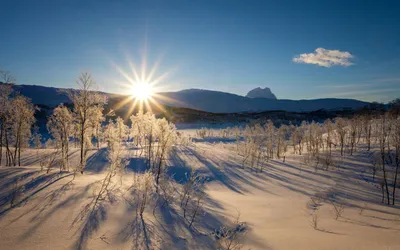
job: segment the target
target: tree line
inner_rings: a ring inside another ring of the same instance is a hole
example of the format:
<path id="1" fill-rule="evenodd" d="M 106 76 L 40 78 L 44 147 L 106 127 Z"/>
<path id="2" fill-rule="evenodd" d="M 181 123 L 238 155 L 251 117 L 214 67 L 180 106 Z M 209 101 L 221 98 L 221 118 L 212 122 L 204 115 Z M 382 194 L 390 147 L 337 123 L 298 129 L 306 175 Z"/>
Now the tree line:
<path id="1" fill-rule="evenodd" d="M 242 167 L 248 167 L 262 173 L 271 159 L 282 159 L 284 163 L 290 148 L 292 153 L 303 156 L 302 165 L 314 166 L 316 170 L 321 169 L 327 170 L 340 164 L 339 159 L 332 154 L 332 149 L 337 149 L 343 158 L 346 154 L 351 156 L 357 151 L 364 151 L 369 152 L 371 170 L 373 181 L 378 181 L 382 191 L 382 201 L 394 206 L 400 165 L 400 98 L 389 103 L 387 110 L 378 105 L 373 109 L 366 109 L 350 118 L 340 117 L 319 122 L 311 122 L 303 121 L 297 125 L 292 124 L 275 126 L 271 120 L 262 123 L 248 124 L 243 127 L 237 126 L 216 131 L 211 129 L 203 128 L 196 131 L 196 136 L 205 139 L 215 137 L 234 139 L 236 151 L 242 160 Z"/>

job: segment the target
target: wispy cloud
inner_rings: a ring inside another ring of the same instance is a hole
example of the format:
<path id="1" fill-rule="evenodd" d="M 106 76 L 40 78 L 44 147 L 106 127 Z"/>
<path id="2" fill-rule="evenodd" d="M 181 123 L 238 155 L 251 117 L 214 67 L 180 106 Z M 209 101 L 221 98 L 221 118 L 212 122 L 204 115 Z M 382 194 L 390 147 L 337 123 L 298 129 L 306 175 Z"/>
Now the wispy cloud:
<path id="1" fill-rule="evenodd" d="M 350 60 L 354 58 L 354 56 L 348 52 L 341 51 L 337 50 L 329 50 L 322 48 L 317 48 L 314 53 L 309 53 L 301 54 L 298 56 L 293 58 L 292 61 L 296 63 L 315 64 L 319 66 L 326 67 L 330 68 L 329 67 L 337 65 L 346 67 L 354 64 L 350 61 Z"/>

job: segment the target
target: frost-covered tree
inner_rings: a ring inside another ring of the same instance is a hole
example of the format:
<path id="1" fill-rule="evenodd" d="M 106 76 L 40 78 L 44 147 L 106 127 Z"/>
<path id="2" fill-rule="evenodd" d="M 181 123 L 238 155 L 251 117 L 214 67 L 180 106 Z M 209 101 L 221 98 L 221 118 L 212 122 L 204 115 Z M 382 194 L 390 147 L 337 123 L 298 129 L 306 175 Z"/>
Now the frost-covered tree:
<path id="1" fill-rule="evenodd" d="M 79 130 L 78 136 L 80 145 L 80 170 L 82 174 L 83 174 L 86 163 L 86 158 L 87 148 L 90 143 L 90 135 L 89 130 L 91 127 L 90 120 L 92 116 L 96 116 L 98 109 L 102 107 L 106 102 L 105 96 L 93 91 L 96 83 L 92 76 L 88 73 L 82 73 L 77 80 L 78 90 L 67 90 L 66 92 L 68 96 L 72 102 L 74 106 L 73 113 L 75 122 L 78 126 Z"/>
<path id="2" fill-rule="evenodd" d="M 361 116 L 361 120 L 362 132 L 363 130 L 365 140 L 367 144 L 367 150 L 370 151 L 371 147 L 372 128 L 371 116 L 368 114 Z"/>
<path id="3" fill-rule="evenodd" d="M 14 148 L 14 154 L 12 158 L 12 165 L 16 166 L 18 164 L 20 167 L 21 152 L 21 148 L 29 144 L 31 133 L 31 128 L 35 120 L 34 116 L 35 110 L 34 106 L 29 99 L 23 96 L 18 95 L 13 99 L 12 99 L 10 111 L 11 116 L 10 119 L 10 123 L 11 127 L 13 144 Z"/>
<path id="4" fill-rule="evenodd" d="M 305 130 L 304 124 L 303 124 L 300 126 L 296 127 L 295 134 L 295 138 L 298 146 L 298 150 L 300 156 L 301 155 L 303 150 L 303 145 Z"/>
<path id="5" fill-rule="evenodd" d="M 143 216 L 143 212 L 144 212 L 150 201 L 152 195 L 154 191 L 154 180 L 153 176 L 150 171 L 149 173 L 148 171 L 142 174 L 135 174 L 133 180 L 132 190 L 135 195 L 135 203 L 137 204 L 136 211 L 137 215 Z"/>
<path id="6" fill-rule="evenodd" d="M 329 147 L 329 154 L 331 155 L 332 150 L 333 138 L 333 125 L 330 119 L 326 119 L 324 123 L 325 133 L 326 131 L 326 136 L 325 141 L 326 139 L 326 145 L 328 149 Z"/>
<path id="7" fill-rule="evenodd" d="M 386 164 L 387 145 L 388 135 L 388 123 L 388 118 L 386 114 L 383 114 L 377 122 L 377 136 L 379 145 L 381 161 L 380 161 L 382 169 L 383 184 L 384 184 L 386 192 L 387 198 L 387 204 L 390 205 L 390 197 L 388 181 L 388 170 Z"/>
<path id="8" fill-rule="evenodd" d="M 133 138 L 133 142 L 135 146 L 139 148 L 139 151 L 134 151 L 136 152 L 140 152 L 140 156 L 142 155 L 144 148 L 143 146 L 145 142 L 144 123 L 143 124 L 144 119 L 144 115 L 142 111 L 139 111 L 136 115 L 132 115 L 130 118 L 131 122 L 131 126 L 129 130 L 129 136 Z"/>
<path id="9" fill-rule="evenodd" d="M 162 119 L 158 119 L 151 113 L 145 113 L 139 112 L 138 114 L 132 115 L 130 119 L 132 123 L 129 131 L 136 145 L 140 147 L 141 153 L 144 147 L 144 152 L 148 165 L 155 177 L 156 190 L 158 193 L 158 187 L 163 171 L 164 164 L 171 151 L 172 147 L 176 141 L 177 135 L 175 126 L 164 118 Z M 121 125 L 121 130 L 127 129 Z"/>
<path id="10" fill-rule="evenodd" d="M 277 139 L 277 156 L 280 160 L 282 152 L 284 156 L 285 158 L 286 148 L 286 143 L 287 137 L 289 130 L 288 126 L 284 125 L 281 125 L 278 130 Z"/>
<path id="11" fill-rule="evenodd" d="M 360 120 L 361 121 L 359 117 L 353 117 L 353 118 L 349 120 L 349 135 L 350 151 L 350 155 L 353 155 L 355 148 L 359 139 L 360 130 L 361 124 Z"/>
<path id="12" fill-rule="evenodd" d="M 92 114 L 89 119 L 90 127 L 91 127 L 92 135 L 96 140 L 96 142 L 97 150 L 98 148 L 99 150 L 102 137 L 102 124 L 105 120 L 105 118 L 103 114 L 103 110 L 104 110 L 103 106 L 95 106 L 97 107 L 93 109 Z"/>
<path id="13" fill-rule="evenodd" d="M 3 148 L 3 146 L 7 146 L 9 145 L 5 145 L 6 137 L 6 129 L 8 126 L 10 119 L 11 113 L 10 115 L 11 105 L 10 107 L 11 102 L 11 98 L 10 96 L 13 91 L 12 86 L 9 84 L 0 84 L 0 166 L 2 162 Z M 0 81 L 5 81 L 8 79 L 1 79 Z M 8 154 L 8 152 L 5 153 Z"/>
<path id="14" fill-rule="evenodd" d="M 34 148 L 39 149 L 43 147 L 42 140 L 42 136 L 39 131 L 39 127 L 35 126 L 33 130 L 33 133 L 31 137 L 31 146 Z"/>
<path id="15" fill-rule="evenodd" d="M 393 181 L 392 204 L 395 205 L 396 189 L 398 182 L 397 183 L 399 173 L 400 163 L 400 99 L 396 99 L 390 103 L 391 109 L 392 124 L 393 124 L 391 140 L 392 140 L 392 144 L 394 147 L 394 162 L 393 160 L 395 171 Z"/>
<path id="16" fill-rule="evenodd" d="M 346 137 L 348 133 L 348 127 L 347 129 L 348 121 L 343 118 L 339 118 L 341 117 L 335 119 L 335 131 L 337 135 L 338 140 L 340 145 L 341 150 L 340 150 L 342 157 L 343 155 L 344 149 Z"/>
<path id="17" fill-rule="evenodd" d="M 60 171 L 64 170 L 69 171 L 68 157 L 69 153 L 69 138 L 71 137 L 73 126 L 72 122 L 73 122 L 72 114 L 68 108 L 61 104 L 61 105 L 55 108 L 52 115 L 49 118 L 47 125 L 48 130 L 55 140 L 56 144 L 58 144 L 61 148 L 61 152 Z"/>
<path id="18" fill-rule="evenodd" d="M 276 128 L 271 120 L 268 120 L 266 124 L 264 125 L 264 129 L 267 137 L 266 140 L 266 148 L 268 156 L 271 159 L 273 159 L 274 151 L 274 146 L 276 138 L 275 132 L 276 134 Z"/>
<path id="19" fill-rule="evenodd" d="M 104 139 L 106 140 L 108 147 L 107 158 L 110 164 L 107 169 L 107 173 L 103 180 L 98 193 L 94 202 L 94 204 L 97 204 L 108 197 L 112 190 L 112 180 L 115 175 L 120 174 L 122 177 L 123 170 L 127 163 L 123 158 L 123 153 L 124 149 L 123 142 L 118 130 L 118 123 L 110 122 L 106 127 L 104 133 Z"/>
<path id="20" fill-rule="evenodd" d="M 160 119 L 157 119 L 157 125 L 156 134 L 157 142 L 154 150 L 155 150 L 153 163 L 153 170 L 155 173 L 156 192 L 158 193 L 158 188 L 160 180 L 163 170 L 165 162 L 170 153 L 173 146 L 177 138 L 175 125 L 169 122 L 164 118 Z"/>

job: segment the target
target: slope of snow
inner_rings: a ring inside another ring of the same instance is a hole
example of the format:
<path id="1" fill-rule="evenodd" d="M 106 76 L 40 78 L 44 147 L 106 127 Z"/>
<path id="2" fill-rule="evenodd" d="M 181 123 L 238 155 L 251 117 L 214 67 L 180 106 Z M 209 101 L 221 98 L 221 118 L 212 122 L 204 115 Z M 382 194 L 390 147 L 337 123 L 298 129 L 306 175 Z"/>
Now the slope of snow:
<path id="1" fill-rule="evenodd" d="M 129 168 L 121 180 L 116 181 L 112 199 L 97 208 L 93 216 L 81 216 L 84 207 L 91 202 L 107 167 L 106 150 L 91 150 L 86 173 L 75 177 L 68 173 L 60 173 L 54 168 L 48 175 L 38 167 L 41 158 L 52 150 L 25 150 L 22 156 L 23 167 L 0 167 L 0 249 L 215 249 L 214 239 L 211 233 L 221 225 L 233 220 L 239 210 L 241 221 L 246 222 L 247 231 L 244 249 L 400 249 L 399 233 L 400 227 L 400 206 L 387 206 L 380 203 L 380 190 L 374 182 L 368 182 L 370 174 L 366 169 L 366 156 L 361 152 L 341 159 L 340 169 L 318 170 L 301 164 L 301 156 L 289 155 L 284 163 L 280 160 L 272 160 L 261 174 L 241 166 L 242 159 L 236 153 L 234 143 L 227 139 L 204 139 L 198 138 L 193 146 L 179 146 L 168 162 L 171 176 L 178 181 L 184 177 L 189 165 L 197 172 L 207 177 L 205 204 L 205 211 L 194 224 L 194 229 L 190 229 L 177 208 L 167 207 L 153 211 L 150 207 L 143 218 L 138 218 L 129 203 L 130 195 L 128 188 L 131 181 L 131 171 L 140 171 L 141 161 L 134 158 L 132 152 L 127 151 L 126 157 L 130 161 Z M 25 187 L 17 207 L 9 208 L 8 199 L 16 179 Z M 318 229 L 312 228 L 310 212 L 310 197 L 318 197 L 322 199 L 318 209 Z M 332 201 L 346 205 L 343 216 L 334 220 Z M 80 154 L 74 148 L 71 152 L 71 165 L 77 165 Z M 183 133 L 195 133 L 186 129 Z M 333 152 L 337 158 L 339 152 Z M 365 208 L 362 214 L 359 208 Z"/>

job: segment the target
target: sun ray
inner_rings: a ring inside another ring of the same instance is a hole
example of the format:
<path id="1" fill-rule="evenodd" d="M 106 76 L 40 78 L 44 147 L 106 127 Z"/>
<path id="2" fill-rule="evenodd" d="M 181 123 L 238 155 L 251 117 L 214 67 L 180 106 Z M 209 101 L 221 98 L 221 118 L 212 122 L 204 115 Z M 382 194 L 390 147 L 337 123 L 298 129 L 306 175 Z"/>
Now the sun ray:
<path id="1" fill-rule="evenodd" d="M 127 120 L 133 112 L 136 106 L 136 104 L 138 100 L 136 99 L 134 99 L 134 100 L 130 106 L 126 114 L 125 115 L 124 120 Z"/>
<path id="2" fill-rule="evenodd" d="M 148 82 L 153 82 L 152 80 L 162 60 L 163 56 L 160 56 L 156 61 L 154 65 L 150 71 L 150 73 L 148 75 L 145 80 Z"/>
<path id="3" fill-rule="evenodd" d="M 163 55 L 157 57 L 157 59 L 151 67 L 148 67 L 148 47 L 145 40 L 144 48 L 140 51 L 141 59 L 141 64 L 139 65 L 126 54 L 125 58 L 128 68 L 121 67 L 112 62 L 112 65 L 121 76 L 124 81 L 118 82 L 118 84 L 126 88 L 128 93 L 123 93 L 129 96 L 119 101 L 113 107 L 115 110 L 120 109 L 129 104 L 129 105 L 124 111 L 126 110 L 125 119 L 127 119 L 132 113 L 140 111 L 157 112 L 167 113 L 167 110 L 164 106 L 163 101 L 176 102 L 175 100 L 161 96 L 156 92 L 160 88 L 159 84 L 164 83 L 171 73 L 170 71 L 162 72 L 158 72 L 162 61 Z"/>
<path id="4" fill-rule="evenodd" d="M 164 113 L 167 112 L 167 111 L 164 106 L 159 103 L 152 97 L 149 98 L 150 103 L 152 103 L 154 105 L 160 110 Z"/>
<path id="5" fill-rule="evenodd" d="M 128 103 L 132 101 L 133 97 L 132 96 L 128 96 L 126 97 L 115 105 L 113 108 L 115 110 L 117 110 L 124 106 Z"/>
<path id="6" fill-rule="evenodd" d="M 172 103 L 183 106 L 186 106 L 186 103 L 180 101 L 161 94 L 160 94 L 157 93 L 152 96 L 155 100 L 155 102 L 162 103 L 164 101 L 170 103 Z"/>
<path id="7" fill-rule="evenodd" d="M 145 106 L 147 111 L 151 113 L 153 113 L 152 107 L 151 106 L 148 101 L 148 99 L 146 99 L 144 100 L 144 104 Z"/>

